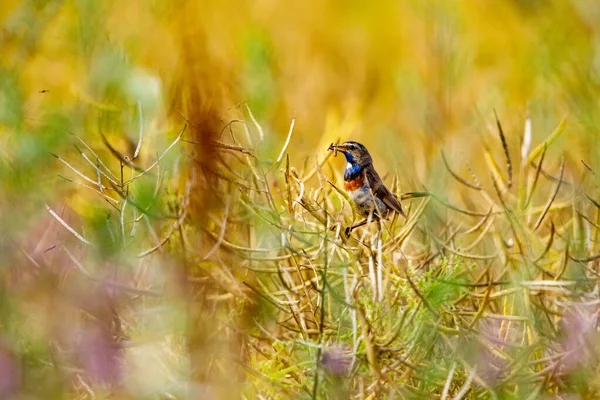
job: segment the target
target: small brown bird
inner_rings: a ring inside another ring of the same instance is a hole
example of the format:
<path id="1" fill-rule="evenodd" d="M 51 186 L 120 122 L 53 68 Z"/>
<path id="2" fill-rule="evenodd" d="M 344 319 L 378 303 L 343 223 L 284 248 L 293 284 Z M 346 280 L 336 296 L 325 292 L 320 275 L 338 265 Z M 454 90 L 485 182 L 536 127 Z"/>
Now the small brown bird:
<path id="1" fill-rule="evenodd" d="M 347 165 L 344 177 L 344 188 L 354 202 L 357 210 L 361 216 L 366 219 L 353 226 L 346 229 L 346 235 L 349 235 L 352 230 L 367 223 L 369 214 L 373 214 L 374 219 L 386 218 L 392 211 L 406 217 L 396 196 L 389 191 L 374 168 L 372 158 L 365 146 L 357 142 L 352 141 L 348 141 L 338 146 L 331 144 L 328 149 L 334 151 L 334 157 L 339 152 L 343 153 L 347 161 Z"/>

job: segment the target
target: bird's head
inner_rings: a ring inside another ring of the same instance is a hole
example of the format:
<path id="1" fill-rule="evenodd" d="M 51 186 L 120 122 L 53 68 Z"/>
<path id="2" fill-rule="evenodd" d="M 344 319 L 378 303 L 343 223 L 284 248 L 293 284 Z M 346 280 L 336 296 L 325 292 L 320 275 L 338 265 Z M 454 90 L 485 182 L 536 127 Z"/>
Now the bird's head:
<path id="1" fill-rule="evenodd" d="M 368 151 L 365 146 L 357 142 L 352 141 L 348 141 L 339 145 L 335 145 L 331 144 L 328 149 L 329 150 L 334 151 L 334 157 L 339 152 L 343 153 L 348 163 L 358 165 L 362 167 L 372 162 L 372 159 Z"/>

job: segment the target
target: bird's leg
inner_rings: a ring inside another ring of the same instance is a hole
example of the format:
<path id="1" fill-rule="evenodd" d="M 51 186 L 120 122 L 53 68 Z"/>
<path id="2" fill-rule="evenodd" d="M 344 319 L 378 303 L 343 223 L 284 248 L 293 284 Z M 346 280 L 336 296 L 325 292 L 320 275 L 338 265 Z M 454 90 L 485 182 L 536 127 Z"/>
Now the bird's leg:
<path id="1" fill-rule="evenodd" d="M 346 237 L 349 237 L 351 232 L 356 228 L 364 225 L 367 224 L 368 220 L 368 218 L 352 226 L 348 227 L 346 227 L 345 231 Z"/>

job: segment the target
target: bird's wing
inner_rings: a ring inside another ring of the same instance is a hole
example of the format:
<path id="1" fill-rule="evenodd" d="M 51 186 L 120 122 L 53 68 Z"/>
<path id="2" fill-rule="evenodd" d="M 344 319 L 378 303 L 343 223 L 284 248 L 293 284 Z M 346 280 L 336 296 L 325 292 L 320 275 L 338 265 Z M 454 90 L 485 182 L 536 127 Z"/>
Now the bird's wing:
<path id="1" fill-rule="evenodd" d="M 384 184 L 382 180 L 374 169 L 371 165 L 366 168 L 366 174 L 367 182 L 373 193 L 377 197 L 383 201 L 389 208 L 405 217 L 406 216 L 401 207 L 400 203 L 397 199 L 389 190 Z"/>

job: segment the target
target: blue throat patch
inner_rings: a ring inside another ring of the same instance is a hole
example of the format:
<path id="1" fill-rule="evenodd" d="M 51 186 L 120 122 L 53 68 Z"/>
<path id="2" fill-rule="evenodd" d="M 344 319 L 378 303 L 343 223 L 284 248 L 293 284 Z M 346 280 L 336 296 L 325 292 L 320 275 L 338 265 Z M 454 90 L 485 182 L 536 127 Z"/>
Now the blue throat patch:
<path id="1" fill-rule="evenodd" d="M 348 164 L 344 176 L 344 180 L 346 181 L 350 181 L 355 179 L 359 176 L 362 171 L 362 167 L 355 163 L 354 157 L 349 153 L 347 152 L 343 152 L 344 155 Z"/>

